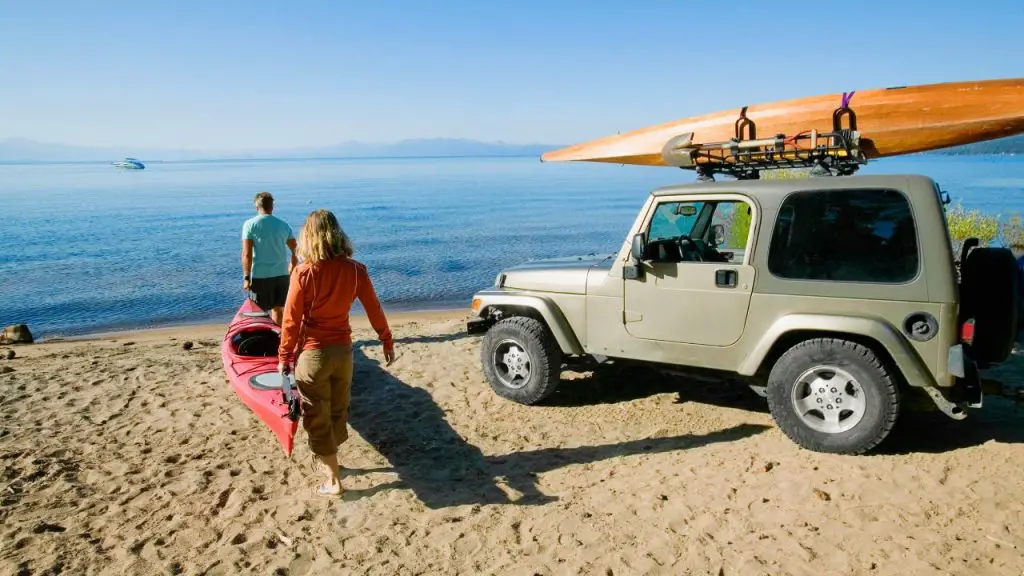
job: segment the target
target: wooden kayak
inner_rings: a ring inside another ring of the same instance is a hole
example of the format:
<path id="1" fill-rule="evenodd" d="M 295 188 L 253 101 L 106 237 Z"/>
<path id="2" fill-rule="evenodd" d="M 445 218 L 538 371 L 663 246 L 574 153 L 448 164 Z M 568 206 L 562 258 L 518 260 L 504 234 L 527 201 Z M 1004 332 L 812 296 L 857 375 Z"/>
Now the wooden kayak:
<path id="1" fill-rule="evenodd" d="M 666 161 L 663 152 L 670 140 L 687 135 L 686 141 L 696 144 L 734 140 L 775 138 L 780 135 L 791 138 L 812 133 L 832 133 L 837 123 L 859 132 L 859 150 L 864 159 L 901 155 L 961 145 L 1024 133 L 1024 78 L 984 81 L 947 83 L 866 90 L 765 103 L 677 120 L 595 140 L 544 153 L 540 159 L 545 162 L 586 161 L 655 166 L 678 166 Z"/>
<path id="2" fill-rule="evenodd" d="M 229 381 L 238 397 L 274 434 L 285 453 L 290 457 L 293 449 L 300 411 L 298 390 L 294 389 L 293 378 L 282 379 L 277 369 L 278 363 L 277 353 L 280 340 L 280 328 L 267 317 L 250 299 L 246 299 L 234 317 L 223 339 L 221 348 L 223 365 Z"/>

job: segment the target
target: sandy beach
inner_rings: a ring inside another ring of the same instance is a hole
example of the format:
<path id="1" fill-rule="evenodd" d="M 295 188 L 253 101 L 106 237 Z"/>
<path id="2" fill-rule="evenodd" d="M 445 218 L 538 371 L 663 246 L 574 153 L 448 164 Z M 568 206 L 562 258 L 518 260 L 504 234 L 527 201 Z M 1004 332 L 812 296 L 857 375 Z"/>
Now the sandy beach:
<path id="1" fill-rule="evenodd" d="M 16 347 L 17 359 L 0 361 L 0 573 L 5 574 L 593 574 L 974 574 L 1024 574 L 1024 412 L 1010 400 L 986 397 L 986 408 L 960 423 L 935 413 L 905 414 L 879 454 L 859 457 L 828 456 L 798 449 L 773 424 L 764 401 L 743 387 L 611 369 L 582 374 L 566 372 L 561 390 L 544 406 L 523 407 L 498 398 L 486 385 L 479 366 L 479 338 L 464 335 L 464 312 L 392 316 L 400 358 L 385 370 L 379 346 L 364 319 L 356 322 L 358 347 L 349 443 L 343 448 L 342 463 L 352 469 L 343 502 L 313 496 L 312 462 L 301 431 L 294 459 L 288 461 L 268 430 L 242 405 L 226 381 L 218 350 L 224 325 L 186 327 Z M 1020 379 L 1024 357 L 1016 357 L 1001 376 Z"/>

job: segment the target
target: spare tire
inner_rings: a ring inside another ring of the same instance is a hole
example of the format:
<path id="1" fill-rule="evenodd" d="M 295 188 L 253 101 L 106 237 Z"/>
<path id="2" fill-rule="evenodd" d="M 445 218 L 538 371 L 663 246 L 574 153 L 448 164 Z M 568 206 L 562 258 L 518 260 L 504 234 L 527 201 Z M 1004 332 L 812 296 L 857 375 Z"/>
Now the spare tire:
<path id="1" fill-rule="evenodd" d="M 1018 315 L 1017 319 L 1018 325 L 1016 334 L 1017 333 L 1018 338 L 1024 331 L 1024 263 L 1022 263 L 1022 259 L 1018 259 Z"/>
<path id="2" fill-rule="evenodd" d="M 961 267 L 960 322 L 973 319 L 975 324 L 974 340 L 970 347 L 974 359 L 982 363 L 998 363 L 1008 358 L 1013 348 L 1018 330 L 1018 317 L 1020 313 L 1020 271 L 1011 250 L 1002 248 L 976 248 L 968 254 Z"/>

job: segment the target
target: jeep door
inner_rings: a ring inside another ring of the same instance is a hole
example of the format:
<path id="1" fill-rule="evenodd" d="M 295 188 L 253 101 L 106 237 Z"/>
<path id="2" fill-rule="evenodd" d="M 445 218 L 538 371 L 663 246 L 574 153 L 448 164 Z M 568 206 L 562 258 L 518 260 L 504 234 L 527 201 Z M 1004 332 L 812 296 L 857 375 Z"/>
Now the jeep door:
<path id="1" fill-rule="evenodd" d="M 743 196 L 734 194 L 708 195 L 661 198 L 653 204 L 641 230 L 645 240 L 645 249 L 638 278 L 624 280 L 624 320 L 627 333 L 641 339 L 712 346 L 730 346 L 743 335 L 756 269 L 751 265 L 748 247 L 752 246 L 757 219 L 755 204 Z"/>

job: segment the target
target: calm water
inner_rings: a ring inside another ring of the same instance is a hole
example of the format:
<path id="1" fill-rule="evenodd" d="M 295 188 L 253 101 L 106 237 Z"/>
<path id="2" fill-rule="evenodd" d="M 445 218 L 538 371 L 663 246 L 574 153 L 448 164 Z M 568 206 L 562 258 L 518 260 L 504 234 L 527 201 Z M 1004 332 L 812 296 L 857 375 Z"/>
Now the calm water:
<path id="1" fill-rule="evenodd" d="M 336 212 L 356 246 L 356 257 L 366 263 L 388 310 L 466 305 L 473 291 L 489 285 L 500 268 L 531 259 L 617 250 L 647 192 L 654 186 L 694 180 L 691 173 L 676 170 L 593 164 L 542 164 L 532 159 L 409 159 L 152 163 L 143 171 L 121 171 L 102 164 L 0 165 L 0 325 L 23 321 L 40 337 L 198 321 L 226 321 L 241 302 L 240 227 L 254 213 L 250 203 L 256 191 L 270 190 L 277 200 L 275 214 L 289 222 L 297 233 L 307 212 L 323 206 Z M 919 156 L 874 162 L 861 173 L 914 172 L 928 174 L 965 205 L 996 213 L 1024 212 L 1024 158 Z"/>

